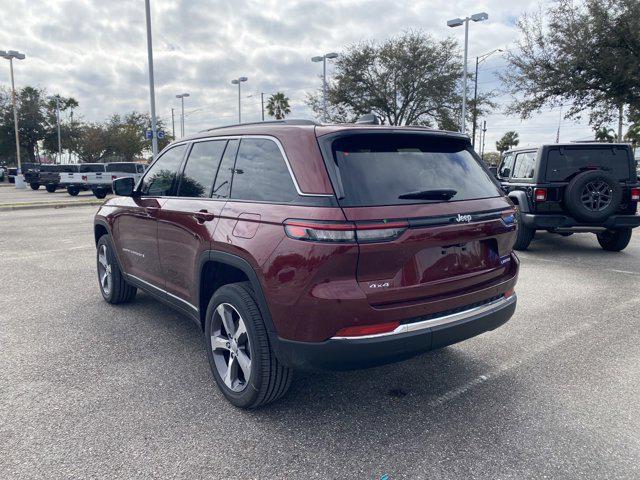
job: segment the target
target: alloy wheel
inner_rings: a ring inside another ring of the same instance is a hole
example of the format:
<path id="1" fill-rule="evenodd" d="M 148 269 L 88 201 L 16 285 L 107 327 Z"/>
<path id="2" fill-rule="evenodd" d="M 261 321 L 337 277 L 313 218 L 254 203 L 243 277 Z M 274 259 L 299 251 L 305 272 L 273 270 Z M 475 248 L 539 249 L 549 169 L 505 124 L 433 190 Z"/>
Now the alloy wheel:
<path id="1" fill-rule="evenodd" d="M 610 185 L 605 180 L 596 180 L 586 184 L 581 194 L 581 201 L 585 208 L 591 211 L 596 212 L 604 210 L 611 204 L 613 192 Z"/>
<path id="2" fill-rule="evenodd" d="M 110 294 L 112 286 L 112 270 L 111 265 L 108 258 L 106 245 L 102 244 L 100 247 L 98 253 L 98 273 L 100 285 L 105 295 L 107 296 Z"/>
<path id="3" fill-rule="evenodd" d="M 221 303 L 214 312 L 211 331 L 211 347 L 217 371 L 227 388 L 235 392 L 242 392 L 248 384 L 250 378 L 252 362 L 251 357 L 250 344 L 244 320 L 235 307 L 227 303 Z"/>

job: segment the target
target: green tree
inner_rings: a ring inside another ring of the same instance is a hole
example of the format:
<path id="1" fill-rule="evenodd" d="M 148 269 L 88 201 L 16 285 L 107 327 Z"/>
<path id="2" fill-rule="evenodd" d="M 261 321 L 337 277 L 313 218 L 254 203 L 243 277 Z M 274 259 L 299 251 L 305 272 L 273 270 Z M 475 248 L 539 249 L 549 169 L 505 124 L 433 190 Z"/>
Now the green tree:
<path id="1" fill-rule="evenodd" d="M 496 142 L 496 148 L 498 152 L 503 153 L 519 144 L 519 136 L 517 132 L 513 131 L 508 131 L 503 135 L 501 139 Z"/>
<path id="2" fill-rule="evenodd" d="M 605 126 L 595 129 L 595 140 L 601 142 L 612 143 L 617 141 L 618 137 L 614 130 Z"/>
<path id="3" fill-rule="evenodd" d="M 83 124 L 78 127 L 79 135 L 74 140 L 71 145 L 70 150 L 79 156 L 80 162 L 100 162 L 112 152 L 109 132 L 106 126 L 102 124 L 95 123 L 91 124 Z"/>
<path id="4" fill-rule="evenodd" d="M 285 94 L 281 92 L 277 92 L 269 97 L 266 107 L 268 115 L 277 119 L 284 119 L 286 115 L 290 113 L 291 111 L 289 102 L 289 98 L 285 96 Z"/>
<path id="5" fill-rule="evenodd" d="M 559 0 L 544 13 L 527 14 L 518 21 L 521 38 L 507 55 L 509 65 L 502 77 L 510 93 L 517 97 L 508 110 L 525 118 L 547 106 L 558 106 L 567 102 L 571 105 L 565 117 L 578 119 L 583 112 L 588 112 L 590 124 L 598 127 L 618 117 L 619 123 L 619 137 L 622 137 L 622 120 L 625 107 L 631 110 L 640 108 L 640 3 L 636 0 L 586 0 L 582 5 L 570 0 Z"/>
<path id="6" fill-rule="evenodd" d="M 45 151 L 50 154 L 57 154 L 58 150 L 58 139 L 56 109 L 56 99 L 59 99 L 60 109 L 60 119 L 61 123 L 60 128 L 61 145 L 63 150 L 70 150 L 74 142 L 81 133 L 80 124 L 76 122 L 66 121 L 64 117 L 64 113 L 71 112 L 79 106 L 78 102 L 75 98 L 71 97 L 66 98 L 59 95 L 54 95 L 47 98 L 45 118 L 46 119 L 45 134 L 42 144 Z"/>
<path id="7" fill-rule="evenodd" d="M 497 166 L 500 162 L 502 156 L 500 152 L 486 152 L 483 156 L 483 161 L 489 166 Z"/>
<path id="8" fill-rule="evenodd" d="M 336 60 L 333 80 L 329 82 L 328 89 L 329 120 L 336 122 L 353 121 L 363 114 L 374 113 L 386 124 L 397 125 L 413 124 L 418 125 L 434 125 L 447 128 L 455 126 L 460 104 L 458 86 L 462 73 L 462 64 L 456 41 L 450 38 L 439 41 L 427 34 L 416 32 L 408 32 L 379 44 L 372 42 L 359 43 L 351 46 Z M 322 115 L 322 92 L 307 96 L 307 102 L 317 115 Z"/>

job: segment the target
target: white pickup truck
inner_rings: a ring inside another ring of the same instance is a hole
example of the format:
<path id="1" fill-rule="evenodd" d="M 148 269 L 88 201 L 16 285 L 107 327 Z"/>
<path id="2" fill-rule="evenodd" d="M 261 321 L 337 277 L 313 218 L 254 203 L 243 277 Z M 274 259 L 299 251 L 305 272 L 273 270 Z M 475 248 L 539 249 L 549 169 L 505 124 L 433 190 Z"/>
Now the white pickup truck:
<path id="1" fill-rule="evenodd" d="M 106 197 L 106 195 L 112 191 L 112 182 L 117 178 L 128 177 L 132 177 L 136 183 L 141 177 L 145 169 L 144 165 L 133 162 L 117 162 L 105 164 L 105 171 L 86 173 L 86 183 L 93 192 L 96 197 L 101 199 Z"/>
<path id="2" fill-rule="evenodd" d="M 87 182 L 87 174 L 98 172 L 105 172 L 105 164 L 101 163 L 82 163 L 77 165 L 77 169 L 72 172 L 60 172 L 60 186 L 66 188 L 70 196 L 77 196 L 81 190 L 87 190 L 90 188 Z"/>

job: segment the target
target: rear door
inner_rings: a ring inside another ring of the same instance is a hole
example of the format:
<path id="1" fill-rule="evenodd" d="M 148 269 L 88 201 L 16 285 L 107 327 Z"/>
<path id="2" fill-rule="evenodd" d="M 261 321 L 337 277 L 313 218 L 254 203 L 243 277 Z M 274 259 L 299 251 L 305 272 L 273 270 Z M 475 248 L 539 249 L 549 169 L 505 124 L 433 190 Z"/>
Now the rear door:
<path id="1" fill-rule="evenodd" d="M 359 255 L 357 277 L 362 288 L 372 304 L 380 304 L 411 301 L 479 288 L 504 274 L 508 270 L 515 226 L 501 220 L 511 212 L 511 206 L 488 171 L 482 167 L 466 139 L 425 134 L 370 133 L 342 135 L 329 140 L 331 147 L 321 139 L 333 178 L 342 208 L 347 219 L 356 223 L 358 230 Z M 384 232 L 389 232 L 389 238 L 384 238 Z"/>
<path id="2" fill-rule="evenodd" d="M 181 175 L 178 180 L 175 194 L 167 198 L 158 213 L 158 245 L 163 274 L 166 281 L 166 289 L 169 294 L 178 298 L 193 308 L 197 307 L 199 287 L 197 282 L 201 253 L 209 249 L 215 229 L 226 200 L 211 197 L 221 160 L 225 155 L 234 159 L 238 141 L 222 139 L 193 142 Z"/>

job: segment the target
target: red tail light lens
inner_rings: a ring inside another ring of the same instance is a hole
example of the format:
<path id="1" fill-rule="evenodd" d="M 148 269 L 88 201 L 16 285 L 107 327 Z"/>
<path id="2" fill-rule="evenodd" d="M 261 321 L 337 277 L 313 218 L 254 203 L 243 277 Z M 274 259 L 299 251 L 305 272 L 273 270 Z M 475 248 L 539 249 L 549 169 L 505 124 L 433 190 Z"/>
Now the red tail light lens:
<path id="1" fill-rule="evenodd" d="M 83 181 L 86 181 L 88 177 L 86 175 L 82 175 L 81 178 Z"/>
<path id="2" fill-rule="evenodd" d="M 631 191 L 631 201 L 634 202 L 639 202 L 640 200 L 640 188 L 632 188 Z"/>
<path id="3" fill-rule="evenodd" d="M 534 198 L 536 202 L 543 202 L 547 200 L 547 190 L 543 188 L 536 188 L 534 191 Z"/>
<path id="4" fill-rule="evenodd" d="M 287 235 L 291 238 L 307 241 L 339 243 L 354 243 L 357 241 L 361 243 L 381 242 L 393 240 L 401 235 L 408 227 L 408 222 L 389 222 L 354 224 L 349 222 L 333 223 L 327 223 L 297 220 L 291 220 L 285 222 L 284 228 Z"/>
<path id="5" fill-rule="evenodd" d="M 508 298 L 515 294 L 515 290 L 513 288 L 508 290 L 504 293 L 504 298 Z"/>
<path id="6" fill-rule="evenodd" d="M 117 176 L 113 175 L 111 177 L 112 180 L 116 180 L 117 178 Z"/>
<path id="7" fill-rule="evenodd" d="M 333 337 L 360 337 L 392 332 L 401 324 L 397 321 L 391 322 L 373 325 L 347 327 L 339 330 Z"/>

